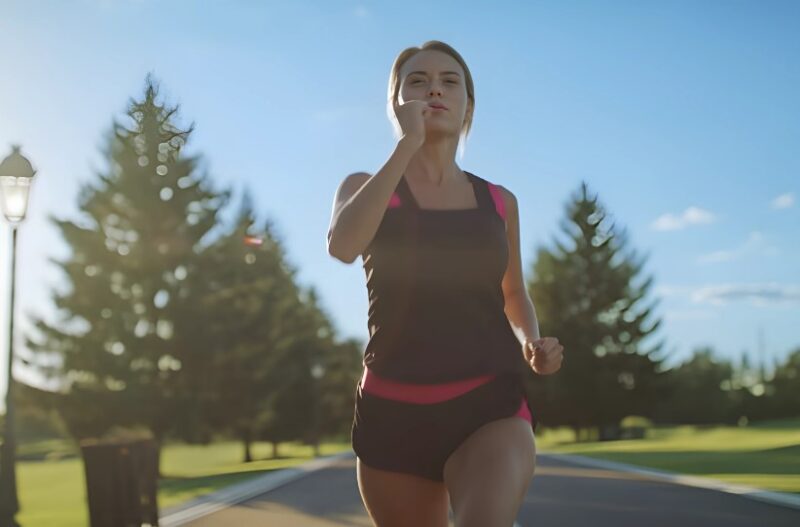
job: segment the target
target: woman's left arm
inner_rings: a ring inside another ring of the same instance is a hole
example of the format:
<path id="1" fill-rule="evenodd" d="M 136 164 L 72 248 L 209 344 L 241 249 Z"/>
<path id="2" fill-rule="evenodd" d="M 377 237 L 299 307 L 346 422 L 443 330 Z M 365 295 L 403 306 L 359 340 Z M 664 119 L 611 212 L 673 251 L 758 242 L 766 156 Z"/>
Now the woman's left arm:
<path id="1" fill-rule="evenodd" d="M 502 281 L 502 288 L 505 300 L 505 313 L 520 343 L 524 347 L 526 340 L 532 341 L 540 338 L 538 322 L 534 305 L 528 294 L 522 273 L 520 247 L 520 233 L 518 203 L 514 194 L 501 185 L 496 185 L 503 197 L 506 215 L 506 229 L 509 247 L 507 268 Z"/>
<path id="2" fill-rule="evenodd" d="M 559 370 L 563 361 L 563 347 L 556 337 L 540 337 L 538 322 L 534 306 L 525 286 L 521 267 L 519 214 L 517 200 L 513 193 L 498 185 L 503 198 L 506 212 L 506 227 L 509 250 L 507 268 L 502 281 L 502 287 L 505 300 L 504 311 L 521 345 L 522 354 L 535 372 L 544 375 L 554 373 Z"/>

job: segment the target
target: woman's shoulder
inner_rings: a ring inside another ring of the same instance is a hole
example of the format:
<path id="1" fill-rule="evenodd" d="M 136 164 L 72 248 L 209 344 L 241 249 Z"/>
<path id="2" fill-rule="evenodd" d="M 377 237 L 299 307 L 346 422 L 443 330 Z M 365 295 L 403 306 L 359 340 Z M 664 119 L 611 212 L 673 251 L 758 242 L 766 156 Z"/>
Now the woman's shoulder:
<path id="1" fill-rule="evenodd" d="M 344 177 L 339 184 L 336 193 L 335 200 L 336 204 L 345 202 L 369 180 L 373 176 L 366 172 L 354 172 Z"/>
<path id="2" fill-rule="evenodd" d="M 504 220 L 507 219 L 508 211 L 512 210 L 517 211 L 517 200 L 515 194 L 505 186 L 494 182 L 470 172 L 472 175 L 485 183 L 495 204 L 497 211 Z"/>
<path id="3" fill-rule="evenodd" d="M 342 180 L 341 185 L 344 186 L 354 186 L 354 185 L 359 187 L 369 179 L 372 177 L 372 174 L 365 172 L 354 172 L 349 174 Z"/>

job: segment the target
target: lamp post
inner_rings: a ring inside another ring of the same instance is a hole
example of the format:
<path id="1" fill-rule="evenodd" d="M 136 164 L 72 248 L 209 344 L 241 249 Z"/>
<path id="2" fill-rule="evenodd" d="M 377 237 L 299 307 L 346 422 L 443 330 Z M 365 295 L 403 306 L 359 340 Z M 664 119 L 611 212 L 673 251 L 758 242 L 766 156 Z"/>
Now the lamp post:
<path id="1" fill-rule="evenodd" d="M 14 409 L 12 368 L 13 362 L 14 316 L 16 258 L 17 228 L 24 219 L 26 214 L 31 183 L 35 172 L 27 159 L 21 155 L 19 146 L 12 146 L 12 153 L 0 163 L 0 204 L 2 211 L 12 230 L 11 296 L 10 300 L 6 408 L 3 442 L 0 448 L 0 527 L 19 527 L 14 517 L 19 510 L 15 466 L 15 456 Z"/>

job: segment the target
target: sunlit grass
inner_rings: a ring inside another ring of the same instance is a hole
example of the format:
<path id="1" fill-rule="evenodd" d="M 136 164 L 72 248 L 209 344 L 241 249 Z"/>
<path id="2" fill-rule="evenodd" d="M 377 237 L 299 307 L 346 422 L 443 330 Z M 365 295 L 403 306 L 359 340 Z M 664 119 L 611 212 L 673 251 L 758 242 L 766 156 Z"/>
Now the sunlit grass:
<path id="1" fill-rule="evenodd" d="M 800 493 L 800 419 L 751 424 L 746 427 L 725 426 L 707 427 L 686 426 L 656 427 L 648 430 L 646 438 L 641 440 L 599 441 L 575 443 L 573 431 L 567 429 L 547 430 L 537 436 L 537 447 L 540 452 L 557 452 L 577 454 L 663 470 L 708 477 L 732 483 L 755 486 L 777 491 Z"/>
<path id="2" fill-rule="evenodd" d="M 271 455 L 271 446 L 267 443 L 255 443 L 250 450 L 255 461 L 243 464 L 243 448 L 240 442 L 221 442 L 206 446 L 178 444 L 164 446 L 162 453 L 161 469 L 164 477 L 159 481 L 158 502 L 160 510 L 270 471 L 298 465 L 313 460 L 313 447 L 294 443 L 281 443 L 277 459 L 263 459 Z M 17 468 L 20 509 L 17 520 L 26 527 L 85 527 L 89 524 L 87 494 L 83 463 L 80 457 L 43 461 L 18 461 Z M 330 455 L 350 449 L 350 442 L 320 443 L 320 456 Z M 50 441 L 46 444 L 57 452 L 75 454 L 75 449 L 62 441 Z M 42 443 L 20 447 L 21 454 L 46 451 Z"/>

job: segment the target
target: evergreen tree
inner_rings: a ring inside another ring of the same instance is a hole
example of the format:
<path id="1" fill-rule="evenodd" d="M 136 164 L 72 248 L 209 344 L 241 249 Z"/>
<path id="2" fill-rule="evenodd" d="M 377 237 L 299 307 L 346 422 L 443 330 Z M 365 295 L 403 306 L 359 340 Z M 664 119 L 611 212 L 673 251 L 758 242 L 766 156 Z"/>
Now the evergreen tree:
<path id="1" fill-rule="evenodd" d="M 769 417 L 778 418 L 797 418 L 800 414 L 800 348 L 794 348 L 787 356 L 784 362 L 777 366 L 771 382 L 769 411 Z"/>
<path id="2" fill-rule="evenodd" d="M 357 339 L 349 338 L 341 342 L 332 343 L 325 357 L 325 374 L 321 381 L 320 392 L 320 414 L 319 429 L 320 433 L 338 437 L 348 442 L 352 423 L 356 389 L 363 371 L 362 359 L 365 344 Z"/>
<path id="3" fill-rule="evenodd" d="M 69 289 L 52 293 L 60 318 L 52 324 L 39 317 L 34 321 L 38 335 L 28 338 L 28 348 L 35 353 L 40 370 L 48 377 L 61 380 L 64 394 L 59 405 L 71 432 L 75 437 L 96 436 L 115 425 L 145 425 L 161 443 L 181 409 L 180 377 L 204 343 L 197 338 L 193 307 L 204 293 L 196 281 L 186 280 L 196 269 L 203 239 L 217 223 L 217 213 L 228 199 L 229 191 L 216 192 L 209 187 L 207 176 L 198 175 L 199 157 L 185 155 L 183 151 L 193 128 L 181 129 L 175 123 L 178 108 L 159 103 L 157 86 L 148 75 L 142 100 L 131 100 L 126 113 L 127 124 L 114 121 L 104 152 L 108 164 L 93 183 L 83 186 L 79 200 L 80 218 L 73 220 L 50 218 L 61 232 L 72 253 L 64 260 L 51 259 L 64 271 Z M 47 360 L 54 356 L 58 359 L 51 365 Z"/>
<path id="4" fill-rule="evenodd" d="M 261 229 L 256 229 L 252 201 L 249 192 L 245 192 L 242 205 L 231 231 L 219 237 L 206 251 L 202 260 L 202 271 L 194 278 L 203 282 L 207 292 L 197 307 L 198 331 L 202 333 L 208 355 L 197 372 L 185 379 L 198 384 L 184 392 L 196 394 L 190 415 L 195 417 L 195 428 L 209 427 L 220 433 L 229 433 L 243 442 L 245 461 L 252 461 L 251 444 L 275 411 L 274 401 L 286 388 L 287 382 L 294 378 L 292 370 L 285 365 L 301 363 L 302 358 L 294 352 L 295 342 L 304 338 L 292 322 L 301 315 L 302 307 L 298 289 L 294 282 L 295 270 L 287 263 L 282 243 L 275 234 L 272 222 L 267 221 Z"/>
<path id="5" fill-rule="evenodd" d="M 261 438 L 270 441 L 275 445 L 278 441 L 303 437 L 305 441 L 315 446 L 315 454 L 318 454 L 318 442 L 324 434 L 338 434 L 347 429 L 352 422 L 355 386 L 360 376 L 362 354 L 352 340 L 339 345 L 334 342 L 334 335 L 330 320 L 320 306 L 318 295 L 314 287 L 301 289 L 301 310 L 290 322 L 293 333 L 297 336 L 285 361 L 278 366 L 285 388 L 277 392 L 274 411 L 262 429 Z M 313 372 L 318 367 L 321 377 L 315 378 Z M 278 455 L 275 448 L 273 455 Z"/>
<path id="6" fill-rule="evenodd" d="M 539 401 L 539 417 L 545 424 L 573 426 L 577 434 L 582 427 L 613 426 L 625 415 L 649 415 L 663 388 L 659 367 L 663 359 L 656 356 L 663 346 L 663 341 L 646 349 L 645 340 L 660 326 L 660 320 L 647 323 L 657 302 L 642 306 L 653 280 L 651 276 L 635 284 L 644 264 L 644 258 L 636 260 L 634 252 L 624 253 L 628 237 L 611 226 L 605 229 L 606 212 L 596 197 L 588 197 L 587 185 L 582 183 L 579 193 L 572 197 L 561 225 L 568 242 L 554 240 L 554 248 L 539 248 L 528 288 L 536 309 L 542 336 L 556 336 L 565 349 L 565 366 L 554 376 L 533 376 L 531 400 Z"/>
<path id="7" fill-rule="evenodd" d="M 674 388 L 671 394 L 663 400 L 658 409 L 659 421 L 676 424 L 703 424 L 727 422 L 735 422 L 738 417 L 734 404 L 736 396 L 723 389 L 730 381 L 733 371 L 733 366 L 729 361 L 716 359 L 711 347 L 702 347 L 694 350 L 693 356 L 668 372 L 669 382 Z"/>

